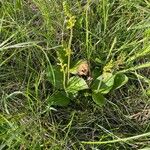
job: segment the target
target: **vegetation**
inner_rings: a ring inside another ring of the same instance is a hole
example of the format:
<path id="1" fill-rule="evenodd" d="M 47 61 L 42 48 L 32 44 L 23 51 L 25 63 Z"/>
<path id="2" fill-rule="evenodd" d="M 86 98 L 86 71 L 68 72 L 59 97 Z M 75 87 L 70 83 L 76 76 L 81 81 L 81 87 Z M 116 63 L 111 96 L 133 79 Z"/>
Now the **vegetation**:
<path id="1" fill-rule="evenodd" d="M 150 2 L 146 0 L 61 0 L 1 0 L 0 3 L 0 149 L 18 149 L 22 150 L 29 149 L 72 150 L 79 150 L 118 149 L 150 149 L 150 60 Z M 78 70 L 83 64 L 85 70 Z M 82 71 L 86 74 L 83 75 L 78 71 Z"/>

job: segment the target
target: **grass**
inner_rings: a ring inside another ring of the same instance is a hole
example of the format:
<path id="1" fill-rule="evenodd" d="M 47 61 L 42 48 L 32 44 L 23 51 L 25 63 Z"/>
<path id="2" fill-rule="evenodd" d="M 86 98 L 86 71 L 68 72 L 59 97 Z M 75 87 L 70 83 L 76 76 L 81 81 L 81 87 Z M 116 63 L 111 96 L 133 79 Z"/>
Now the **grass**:
<path id="1" fill-rule="evenodd" d="M 80 150 L 113 149 L 148 149 L 150 142 L 150 101 L 149 97 L 145 92 L 149 90 L 150 84 L 150 64 L 149 60 L 150 56 L 150 2 L 147 0 L 83 0 L 64 1 L 54 0 L 29 0 L 25 1 L 21 0 L 1 0 L 0 3 L 0 149 L 41 149 L 62 150 L 67 149 Z M 47 77 L 47 67 L 49 67 L 54 77 L 54 70 L 53 66 L 59 63 L 57 53 L 64 48 L 69 49 L 67 57 L 67 74 L 65 74 L 63 84 L 65 89 L 66 83 L 70 76 L 69 70 L 73 63 L 81 59 L 87 59 L 90 63 L 91 71 L 98 70 L 101 75 L 103 69 L 109 62 L 119 60 L 118 65 L 118 71 L 125 73 L 129 78 L 128 83 L 118 90 L 113 91 L 106 95 L 107 101 L 104 107 L 100 107 L 93 102 L 91 97 L 85 96 L 81 92 L 76 98 L 71 100 L 70 104 L 66 107 L 51 106 L 49 102 L 49 97 L 57 91 L 52 85 Z M 67 21 L 74 15 L 74 24 L 71 29 L 67 29 Z M 65 3 L 66 13 L 63 5 Z"/>

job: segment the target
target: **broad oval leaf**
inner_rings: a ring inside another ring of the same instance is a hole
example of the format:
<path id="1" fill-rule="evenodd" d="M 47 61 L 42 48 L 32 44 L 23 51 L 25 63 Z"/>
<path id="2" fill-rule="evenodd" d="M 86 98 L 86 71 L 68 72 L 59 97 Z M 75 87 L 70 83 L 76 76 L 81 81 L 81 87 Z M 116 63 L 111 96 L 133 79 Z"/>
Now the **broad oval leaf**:
<path id="1" fill-rule="evenodd" d="M 117 89 L 121 87 L 127 83 L 128 81 L 128 77 L 124 74 L 116 74 L 113 87 L 112 89 Z"/>
<path id="2" fill-rule="evenodd" d="M 94 93 L 93 91 L 92 96 L 92 98 L 95 103 L 100 106 L 103 106 L 106 102 L 106 100 L 104 96 L 100 93 Z"/>
<path id="3" fill-rule="evenodd" d="M 47 70 L 47 74 L 46 72 L 48 80 L 52 85 L 58 89 L 63 89 L 63 74 L 60 70 L 60 67 L 58 66 L 53 66 L 53 72 L 51 72 L 51 71 L 48 66 Z M 53 74 L 52 73 L 54 73 L 54 77 L 53 79 Z"/>
<path id="4" fill-rule="evenodd" d="M 51 104 L 49 105 L 62 106 L 67 106 L 69 104 L 70 100 L 66 95 L 65 92 L 60 91 L 58 92 L 57 92 L 53 94 L 49 97 L 48 102 Z"/>
<path id="5" fill-rule="evenodd" d="M 68 84 L 67 88 L 67 92 L 70 93 L 74 94 L 81 90 L 88 89 L 89 88 L 87 84 L 84 79 L 77 76 L 74 76 L 70 78 Z"/>
<path id="6" fill-rule="evenodd" d="M 112 88 L 114 84 L 114 81 L 115 75 L 114 75 L 111 73 L 106 73 L 102 75 L 97 78 L 94 82 L 92 86 L 92 90 L 97 93 L 99 93 L 99 92 L 103 94 L 105 94 L 109 93 L 109 92 Z"/>

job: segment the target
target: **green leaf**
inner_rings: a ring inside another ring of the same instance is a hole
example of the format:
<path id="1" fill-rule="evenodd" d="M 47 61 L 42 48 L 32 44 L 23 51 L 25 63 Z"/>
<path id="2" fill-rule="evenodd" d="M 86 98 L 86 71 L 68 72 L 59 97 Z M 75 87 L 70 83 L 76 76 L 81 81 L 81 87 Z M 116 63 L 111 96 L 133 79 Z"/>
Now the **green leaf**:
<path id="1" fill-rule="evenodd" d="M 76 93 L 81 90 L 88 89 L 89 88 L 87 84 L 84 79 L 77 76 L 74 76 L 70 78 L 68 84 L 67 88 L 67 92 L 75 94 Z"/>
<path id="2" fill-rule="evenodd" d="M 128 82 L 128 77 L 124 74 L 116 74 L 113 87 L 112 89 L 117 89 L 124 85 Z"/>
<path id="3" fill-rule="evenodd" d="M 141 69 L 148 68 L 150 67 L 150 62 L 146 62 L 146 63 L 141 64 L 127 69 L 121 70 L 117 73 L 124 73 L 137 70 Z"/>
<path id="4" fill-rule="evenodd" d="M 150 88 L 146 91 L 146 95 L 150 97 Z"/>
<path id="5" fill-rule="evenodd" d="M 104 74 L 103 74 L 100 76 L 93 82 L 92 89 L 94 92 L 99 93 L 99 92 L 103 94 L 105 94 L 110 93 L 108 92 L 112 89 L 114 82 L 115 75 L 114 75 L 111 73 L 106 73 Z"/>
<path id="6" fill-rule="evenodd" d="M 95 103 L 100 106 L 103 106 L 106 102 L 106 100 L 104 96 L 100 93 L 92 93 L 92 98 Z"/>
<path id="7" fill-rule="evenodd" d="M 99 77 L 100 73 L 100 68 L 96 68 L 96 66 L 92 71 L 92 77 L 93 79 L 97 79 Z"/>
<path id="8" fill-rule="evenodd" d="M 55 93 L 49 97 L 48 102 L 52 105 L 63 106 L 67 106 L 69 104 L 70 100 L 66 95 L 65 92 L 60 91 Z"/>
<path id="9" fill-rule="evenodd" d="M 135 52 L 137 53 L 132 56 L 131 55 L 127 61 L 127 63 L 130 62 L 132 62 L 138 58 L 143 57 L 150 54 L 150 46 L 146 47 L 148 48 L 143 49 L 138 52 Z"/>
<path id="10" fill-rule="evenodd" d="M 53 66 L 54 79 L 53 76 L 53 75 L 49 67 L 47 69 L 47 74 L 48 80 L 52 85 L 58 89 L 63 89 L 63 74 L 60 70 L 60 67 L 58 66 Z"/>

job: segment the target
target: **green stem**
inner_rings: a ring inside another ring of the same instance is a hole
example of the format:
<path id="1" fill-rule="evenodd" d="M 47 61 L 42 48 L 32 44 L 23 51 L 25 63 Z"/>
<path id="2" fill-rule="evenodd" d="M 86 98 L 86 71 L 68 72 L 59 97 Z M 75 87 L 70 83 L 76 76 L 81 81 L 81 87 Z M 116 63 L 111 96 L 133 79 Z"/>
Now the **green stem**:
<path id="1" fill-rule="evenodd" d="M 86 19 L 85 17 L 86 21 L 86 43 L 87 57 L 89 61 L 89 47 L 88 42 L 89 36 L 89 32 L 88 27 L 89 29 L 88 24 L 88 16 L 89 2 L 91 1 L 87 0 L 86 13 Z"/>
<path id="2" fill-rule="evenodd" d="M 71 27 L 70 32 L 70 36 L 68 46 L 68 58 L 67 71 L 67 83 L 68 83 L 70 75 L 70 68 L 71 54 L 71 46 L 73 35 L 73 30 Z"/>
<path id="3" fill-rule="evenodd" d="M 125 142 L 134 140 L 144 137 L 150 136 L 150 132 L 147 132 L 149 133 L 145 133 L 140 135 L 124 138 L 120 139 L 122 138 L 120 138 L 116 140 L 106 141 L 90 142 L 85 142 L 85 141 L 81 143 L 86 144 L 100 144 L 98 145 L 103 144 L 107 144 L 121 142 Z"/>
<path id="4" fill-rule="evenodd" d="M 65 92 L 66 90 L 66 74 L 64 69 L 63 71 L 63 85 Z"/>

